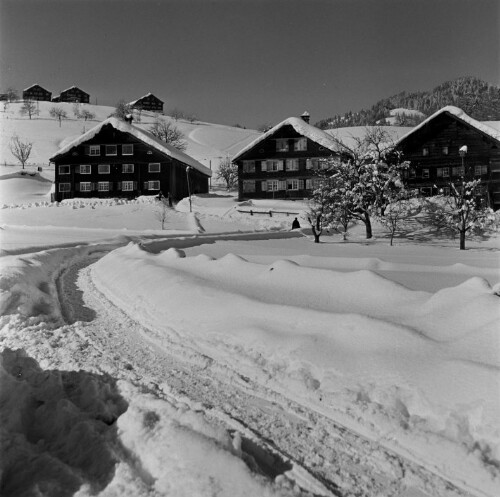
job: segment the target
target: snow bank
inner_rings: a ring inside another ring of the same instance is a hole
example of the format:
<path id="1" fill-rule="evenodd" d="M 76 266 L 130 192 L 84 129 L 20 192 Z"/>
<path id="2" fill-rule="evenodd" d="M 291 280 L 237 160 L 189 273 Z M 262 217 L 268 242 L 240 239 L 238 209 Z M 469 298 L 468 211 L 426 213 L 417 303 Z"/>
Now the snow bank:
<path id="1" fill-rule="evenodd" d="M 462 285 L 433 294 L 411 291 L 368 271 L 345 273 L 302 267 L 285 259 L 264 267 L 232 254 L 215 261 L 205 257 L 179 257 L 179 253 L 170 251 L 154 254 L 132 244 L 103 257 L 93 268 L 94 283 L 109 299 L 147 326 L 173 341 L 177 340 L 258 381 L 286 391 L 288 395 L 337 414 L 346 422 L 360 423 L 371 436 L 385 438 L 388 431 L 393 435 L 386 442 L 410 453 L 415 459 L 430 461 L 445 473 L 458 478 L 466 471 L 472 482 L 488 490 L 499 484 L 500 438 L 499 360 L 492 351 L 499 351 L 498 320 L 498 298 L 484 280 L 473 279 Z M 453 467 L 448 466 L 450 456 L 454 459 Z"/>

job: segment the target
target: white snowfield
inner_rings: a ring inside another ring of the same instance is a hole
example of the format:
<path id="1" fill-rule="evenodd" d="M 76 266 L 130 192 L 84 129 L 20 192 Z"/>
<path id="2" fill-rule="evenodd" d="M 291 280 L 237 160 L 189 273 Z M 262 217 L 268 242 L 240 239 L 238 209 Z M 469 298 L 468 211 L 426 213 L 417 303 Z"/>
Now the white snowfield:
<path id="1" fill-rule="evenodd" d="M 147 197 L 133 201 L 73 200 L 51 205 L 46 199 L 46 182 L 11 176 L 1 181 L 6 189 L 31 186 L 17 191 L 17 201 L 0 209 L 0 383 L 1 495 L 152 496 L 462 496 L 493 497 L 500 493 L 500 433 L 499 236 L 467 242 L 469 250 L 458 251 L 458 241 L 420 230 L 396 241 L 394 248 L 376 223 L 374 240 L 364 241 L 362 227 L 353 227 L 348 243 L 338 235 L 323 236 L 321 244 L 313 244 L 305 220 L 306 204 L 257 201 L 240 203 L 224 192 L 193 198 L 193 213 L 186 198 L 167 214 L 166 230 L 160 230 L 159 202 Z M 290 232 L 292 215 L 277 212 L 296 212 L 303 229 Z"/>

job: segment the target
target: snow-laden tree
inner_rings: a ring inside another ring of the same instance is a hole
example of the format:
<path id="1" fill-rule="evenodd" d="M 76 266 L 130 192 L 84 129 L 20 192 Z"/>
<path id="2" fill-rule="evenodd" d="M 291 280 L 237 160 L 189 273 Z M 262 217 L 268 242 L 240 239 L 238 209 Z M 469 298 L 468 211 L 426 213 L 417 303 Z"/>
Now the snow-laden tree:
<path id="1" fill-rule="evenodd" d="M 412 199 L 412 193 L 403 191 L 393 196 L 383 215 L 378 215 L 377 219 L 390 236 L 390 244 L 392 247 L 394 238 L 397 232 L 411 225 L 411 220 L 421 209 L 420 204 L 414 199 Z"/>
<path id="2" fill-rule="evenodd" d="M 332 186 L 332 174 L 328 171 L 319 171 L 315 180 L 317 186 L 314 190 L 309 204 L 308 221 L 311 227 L 315 243 L 319 243 L 322 234 L 324 230 L 330 227 L 333 221 L 332 217 L 333 209 L 335 202 L 334 194 Z"/>
<path id="3" fill-rule="evenodd" d="M 178 129 L 172 122 L 164 120 L 165 119 L 158 118 L 154 123 L 149 129 L 149 130 L 154 136 L 167 143 L 171 145 L 177 149 L 181 151 L 185 151 L 187 147 L 187 142 L 185 141 L 185 137 L 181 130 Z"/>
<path id="4" fill-rule="evenodd" d="M 59 107 L 52 107 L 49 112 L 50 116 L 59 121 L 59 125 L 61 128 L 61 124 L 62 120 L 67 118 L 67 113 L 63 108 Z"/>
<path id="5" fill-rule="evenodd" d="M 10 141 L 9 145 L 12 155 L 21 163 L 23 170 L 27 162 L 31 153 L 32 148 L 33 144 L 32 142 L 23 142 L 17 135 L 13 135 Z"/>
<path id="6" fill-rule="evenodd" d="M 87 109 L 84 109 L 80 111 L 79 118 L 81 118 L 85 120 L 83 121 L 91 120 L 95 119 L 95 114 Z"/>
<path id="7" fill-rule="evenodd" d="M 109 116 L 111 117 L 115 117 L 123 121 L 127 120 L 127 117 L 133 113 L 133 109 L 130 104 L 125 101 L 125 100 L 122 99 L 117 102 L 114 112 Z"/>
<path id="8" fill-rule="evenodd" d="M 238 168 L 236 164 L 232 163 L 230 157 L 225 157 L 220 161 L 216 175 L 217 179 L 225 182 L 227 190 L 229 190 L 235 186 L 237 182 L 238 178 Z"/>
<path id="9" fill-rule="evenodd" d="M 379 127 L 367 128 L 363 137 L 354 139 L 354 145 L 348 145 L 338 140 L 339 155 L 328 160 L 326 168 L 328 172 L 328 181 L 320 181 L 320 189 L 327 191 L 313 192 L 313 203 L 317 198 L 323 202 L 325 198 L 330 203 L 328 208 L 322 207 L 322 216 L 326 224 L 339 224 L 347 226 L 351 220 L 359 220 L 365 224 L 366 232 L 366 238 L 372 238 L 372 216 L 377 215 L 383 216 L 395 193 L 405 191 L 403 175 L 409 164 L 401 160 L 401 156 L 394 150 L 394 146 L 388 134 Z"/>
<path id="10" fill-rule="evenodd" d="M 464 171 L 465 175 L 449 184 L 449 192 L 442 190 L 440 194 L 427 200 L 426 208 L 430 221 L 439 228 L 447 229 L 459 235 L 459 244 L 460 250 L 465 250 L 466 238 L 472 234 L 482 234 L 498 225 L 498 219 L 492 209 L 489 208 L 481 191 L 481 179 L 467 178 L 468 173 Z"/>

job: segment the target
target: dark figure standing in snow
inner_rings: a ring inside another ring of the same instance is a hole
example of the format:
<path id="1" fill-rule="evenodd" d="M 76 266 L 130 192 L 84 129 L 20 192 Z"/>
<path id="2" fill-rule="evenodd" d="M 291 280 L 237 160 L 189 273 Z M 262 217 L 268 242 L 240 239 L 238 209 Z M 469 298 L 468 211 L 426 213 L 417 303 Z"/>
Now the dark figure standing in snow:
<path id="1" fill-rule="evenodd" d="M 172 207 L 173 205 L 172 201 L 172 197 L 169 191 L 167 195 L 168 199 L 168 203 L 169 207 Z"/>
<path id="2" fill-rule="evenodd" d="M 158 200 L 162 200 L 163 196 L 162 192 L 160 191 L 158 195 L 157 196 Z"/>
<path id="3" fill-rule="evenodd" d="M 300 224 L 297 218 L 298 217 L 296 217 L 293 222 L 292 225 L 292 230 L 295 229 L 296 229 L 300 228 Z"/>

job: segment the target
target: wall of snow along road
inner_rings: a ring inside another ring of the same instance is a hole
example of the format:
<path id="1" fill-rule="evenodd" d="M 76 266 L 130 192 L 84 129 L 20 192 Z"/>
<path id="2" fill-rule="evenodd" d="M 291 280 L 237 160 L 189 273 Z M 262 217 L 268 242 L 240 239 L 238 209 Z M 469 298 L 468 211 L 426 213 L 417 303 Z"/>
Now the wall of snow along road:
<path id="1" fill-rule="evenodd" d="M 159 344 L 176 342 L 205 354 L 249 377 L 299 400 L 416 460 L 432 466 L 447 476 L 467 483 L 493 495 L 500 482 L 500 365 L 498 325 L 498 297 L 485 280 L 473 278 L 459 286 L 441 290 L 435 294 L 412 291 L 366 270 L 344 273 L 308 267 L 284 260 L 268 265 L 254 264 L 232 254 L 216 260 L 204 255 L 188 258 L 176 248 L 155 255 L 134 243 L 107 254 L 93 266 L 92 277 L 97 287 L 106 297 L 150 329 L 152 336 Z"/>

